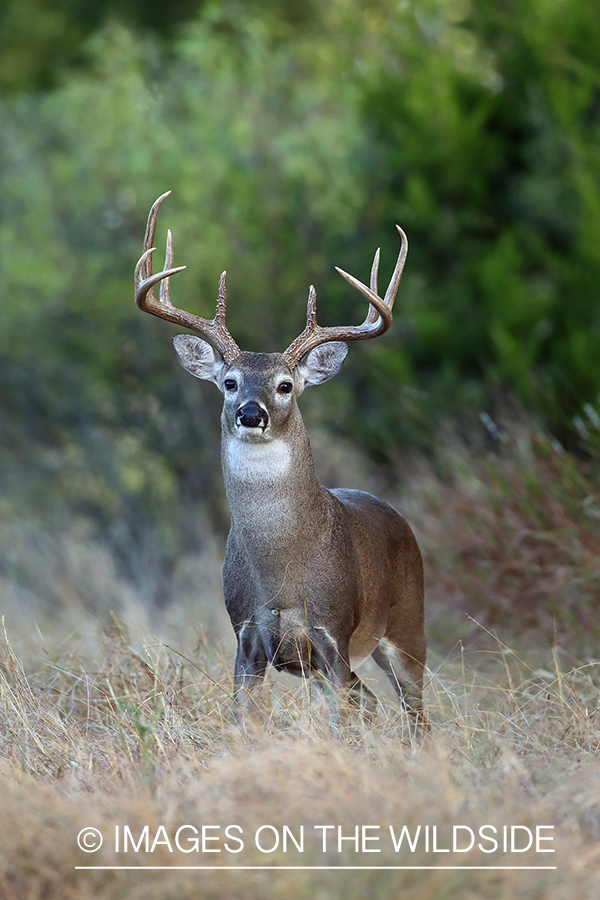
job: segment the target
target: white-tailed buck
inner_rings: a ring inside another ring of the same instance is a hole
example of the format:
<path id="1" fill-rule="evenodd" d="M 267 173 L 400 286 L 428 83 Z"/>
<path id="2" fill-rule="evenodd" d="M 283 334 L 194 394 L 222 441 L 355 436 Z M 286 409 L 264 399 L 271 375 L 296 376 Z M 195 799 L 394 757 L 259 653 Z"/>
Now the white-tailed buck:
<path id="1" fill-rule="evenodd" d="M 409 524 L 391 507 L 372 495 L 357 490 L 327 490 L 317 481 L 310 444 L 296 400 L 307 385 L 324 383 L 339 371 L 347 352 L 346 341 L 375 338 L 391 327 L 392 310 L 407 252 L 407 240 L 400 227 L 401 250 L 384 299 L 377 294 L 378 250 L 375 256 L 369 288 L 342 270 L 336 270 L 369 301 L 368 315 L 360 326 L 320 327 L 316 321 L 316 292 L 310 287 L 306 328 L 281 355 L 241 351 L 227 330 L 225 271 L 221 276 L 215 316 L 211 321 L 173 307 L 169 295 L 170 277 L 186 267 L 173 267 L 172 239 L 168 231 L 165 268 L 153 275 L 151 261 L 157 213 L 166 193 L 155 202 L 149 214 L 143 254 L 135 269 L 135 300 L 140 309 L 201 334 L 211 343 L 187 334 L 173 337 L 180 364 L 196 377 L 215 382 L 224 395 L 222 422 L 222 463 L 231 521 L 223 572 L 225 602 L 237 639 L 235 697 L 243 707 L 258 710 L 252 693 L 263 682 L 268 665 L 300 675 L 311 672 L 321 686 L 329 685 L 373 707 L 375 698 L 353 671 L 355 664 L 371 655 L 390 679 L 402 704 L 419 720 L 422 715 L 422 684 L 425 654 L 422 559 Z M 153 294 L 153 285 L 161 282 L 159 300 Z"/>

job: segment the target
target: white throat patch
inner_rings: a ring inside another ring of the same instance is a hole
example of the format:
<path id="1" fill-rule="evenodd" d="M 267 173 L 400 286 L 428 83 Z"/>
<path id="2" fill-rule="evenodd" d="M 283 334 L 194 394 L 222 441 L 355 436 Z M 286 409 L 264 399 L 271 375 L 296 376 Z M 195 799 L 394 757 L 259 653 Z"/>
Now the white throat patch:
<path id="1" fill-rule="evenodd" d="M 251 442 L 234 438 L 229 441 L 227 448 L 227 462 L 232 477 L 247 482 L 258 482 L 275 481 L 287 475 L 291 460 L 291 454 L 289 446 L 281 440 L 276 440 L 260 442 Z"/>

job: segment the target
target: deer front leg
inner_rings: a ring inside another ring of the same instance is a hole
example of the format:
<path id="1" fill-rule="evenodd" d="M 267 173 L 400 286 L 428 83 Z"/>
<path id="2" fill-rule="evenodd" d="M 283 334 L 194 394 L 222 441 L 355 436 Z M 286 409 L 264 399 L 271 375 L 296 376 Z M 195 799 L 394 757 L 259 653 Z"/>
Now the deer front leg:
<path id="1" fill-rule="evenodd" d="M 265 714 L 255 697 L 254 693 L 264 682 L 268 661 L 258 630 L 251 622 L 245 622 L 237 633 L 237 650 L 234 674 L 234 699 L 240 712 L 247 712 L 262 721 L 266 719 Z"/>

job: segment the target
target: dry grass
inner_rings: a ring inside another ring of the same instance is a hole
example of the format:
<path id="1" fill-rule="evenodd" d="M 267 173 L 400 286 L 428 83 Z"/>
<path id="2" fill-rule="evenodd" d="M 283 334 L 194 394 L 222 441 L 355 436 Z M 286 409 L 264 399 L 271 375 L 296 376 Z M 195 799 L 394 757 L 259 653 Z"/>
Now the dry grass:
<path id="1" fill-rule="evenodd" d="M 449 627 L 454 639 L 476 640 L 480 633 L 476 625 L 467 626 L 465 612 L 487 628 L 499 629 L 509 642 L 516 638 L 520 647 L 545 655 L 554 643 L 577 660 L 597 653 L 600 636 L 598 613 L 600 598 L 600 472 L 596 461 L 582 461 L 565 452 L 555 441 L 530 426 L 514 425 L 492 452 L 471 451 L 449 435 L 445 454 L 435 469 L 419 465 L 411 488 L 412 506 L 409 516 L 416 523 L 427 563 L 428 605 L 433 626 L 438 616 L 442 622 L 447 643 Z"/>
<path id="2" fill-rule="evenodd" d="M 6 637 L 3 643 L 0 685 L 2 760 L 0 896 L 8 898 L 215 897 L 301 896 L 362 898 L 367 891 L 376 896 L 455 897 L 589 898 L 599 891 L 600 780 L 598 776 L 600 663 L 562 672 L 557 653 L 546 668 L 532 671 L 502 646 L 487 652 L 483 675 L 476 655 L 460 654 L 433 673 L 426 693 L 434 731 L 424 742 L 413 740 L 404 717 L 392 707 L 381 709 L 374 723 L 352 718 L 336 738 L 329 733 L 321 709 L 300 681 L 294 690 L 273 682 L 264 694 L 271 717 L 271 731 L 237 725 L 231 711 L 229 670 L 210 643 L 176 653 L 158 641 L 131 637 L 119 621 L 99 634 L 97 662 L 82 664 L 75 651 L 45 658 L 27 674 Z M 388 828 L 438 826 L 438 846 L 449 846 L 452 826 L 553 825 L 555 854 L 456 853 L 394 852 Z M 151 843 L 161 824 L 172 842 L 180 825 L 234 825 L 243 828 L 244 850 L 239 854 L 182 853 L 159 844 L 152 852 L 114 852 L 114 827 L 128 825 L 136 840 L 148 824 Z M 175 865 L 332 865 L 393 866 L 480 865 L 485 870 L 353 871 L 180 871 Z M 380 825 L 380 854 L 356 853 L 348 841 L 339 854 L 334 832 L 325 855 L 315 825 L 342 825 L 344 835 L 353 835 L 356 825 Z M 253 833 L 264 824 L 306 833 L 305 851 L 261 853 L 253 845 Z M 77 850 L 76 834 L 87 825 L 100 829 L 106 840 L 97 855 Z M 167 865 L 167 871 L 76 871 L 75 865 Z M 557 865 L 557 871 L 500 871 L 490 866 Z"/>
<path id="3" fill-rule="evenodd" d="M 383 703 L 374 722 L 351 716 L 336 737 L 328 731 L 326 711 L 306 683 L 270 680 L 263 694 L 271 728 L 238 725 L 231 698 L 232 639 L 222 627 L 217 556 L 183 560 L 177 575 L 178 603 L 162 613 L 149 612 L 136 586 L 119 581 L 105 552 L 65 533 L 46 537 L 39 555 L 41 529 L 16 523 L 4 526 L 2 599 L 8 627 L 0 648 L 0 843 L 0 897 L 9 900 L 96 898 L 169 898 L 342 897 L 465 898 L 581 900 L 600 895 L 599 663 L 588 653 L 592 635 L 585 633 L 598 603 L 597 481 L 550 443 L 522 435 L 498 455 L 470 458 L 464 449 L 449 452 L 451 481 L 423 471 L 407 503 L 426 550 L 430 584 L 430 677 L 425 693 L 433 729 L 426 741 L 417 740 L 381 682 L 374 686 Z M 554 853 L 426 852 L 424 826 L 438 826 L 438 846 L 450 847 L 453 826 L 554 826 Z M 355 852 L 348 840 L 339 853 L 334 830 L 324 854 L 317 825 L 341 826 L 346 837 L 358 826 L 378 826 L 379 853 Z M 183 853 L 174 843 L 178 827 L 221 826 L 218 853 Z M 262 854 L 254 845 L 254 833 L 263 824 L 305 835 L 304 853 L 289 847 Z M 115 828 L 127 826 L 138 839 L 145 825 L 156 848 L 115 852 Z M 388 826 L 423 830 L 416 851 L 394 851 Z M 89 825 L 104 833 L 104 846 L 93 855 L 78 849 L 77 834 Z M 238 854 L 225 851 L 223 829 L 230 824 L 241 827 L 245 848 Z M 174 866 L 274 866 L 273 870 L 184 871 Z M 433 866 L 428 869 L 312 870 L 322 866 Z M 77 865 L 126 865 L 135 870 L 76 870 Z M 198 605 L 189 586 L 196 578 L 204 584 L 205 600 Z M 514 866 L 557 865 L 556 870 L 497 869 Z M 119 618 L 105 615 L 111 604 L 125 610 Z M 479 866 L 483 869 L 443 870 L 441 865 Z M 362 676 L 375 679 L 375 671 L 367 665 Z"/>

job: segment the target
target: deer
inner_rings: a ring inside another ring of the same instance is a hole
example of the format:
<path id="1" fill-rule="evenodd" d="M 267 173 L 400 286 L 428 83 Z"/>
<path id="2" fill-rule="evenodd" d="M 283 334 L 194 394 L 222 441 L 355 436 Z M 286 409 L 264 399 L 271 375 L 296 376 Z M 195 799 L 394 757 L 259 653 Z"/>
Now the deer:
<path id="1" fill-rule="evenodd" d="M 391 681 L 400 703 L 416 726 L 429 727 L 423 711 L 422 690 L 426 651 L 424 628 L 424 579 L 421 553 L 409 524 L 393 507 L 369 493 L 347 489 L 327 489 L 319 483 L 308 436 L 297 401 L 306 386 L 321 384 L 339 373 L 351 341 L 377 338 L 390 328 L 393 307 L 409 246 L 402 228 L 396 226 L 402 242 L 395 268 L 383 300 L 378 293 L 379 248 L 375 255 L 368 287 L 340 268 L 335 270 L 368 300 L 369 310 L 362 325 L 323 327 L 316 323 L 316 290 L 310 286 L 305 328 L 283 353 L 242 352 L 226 327 L 226 272 L 221 273 L 215 317 L 210 320 L 172 306 L 169 280 L 186 266 L 173 267 L 172 231 L 167 232 L 165 266 L 153 274 L 152 261 L 157 214 L 169 191 L 158 197 L 149 212 L 142 255 L 135 268 L 135 300 L 139 309 L 196 333 L 174 335 L 173 342 L 180 365 L 195 377 L 215 383 L 224 396 L 221 423 L 221 462 L 231 521 L 223 567 L 224 600 L 237 641 L 233 696 L 243 716 L 262 717 L 257 691 L 270 668 L 312 678 L 325 694 L 344 697 L 364 710 L 376 710 L 377 697 L 353 671 L 359 662 L 371 656 Z M 160 282 L 160 293 L 157 300 L 152 288 Z"/>

